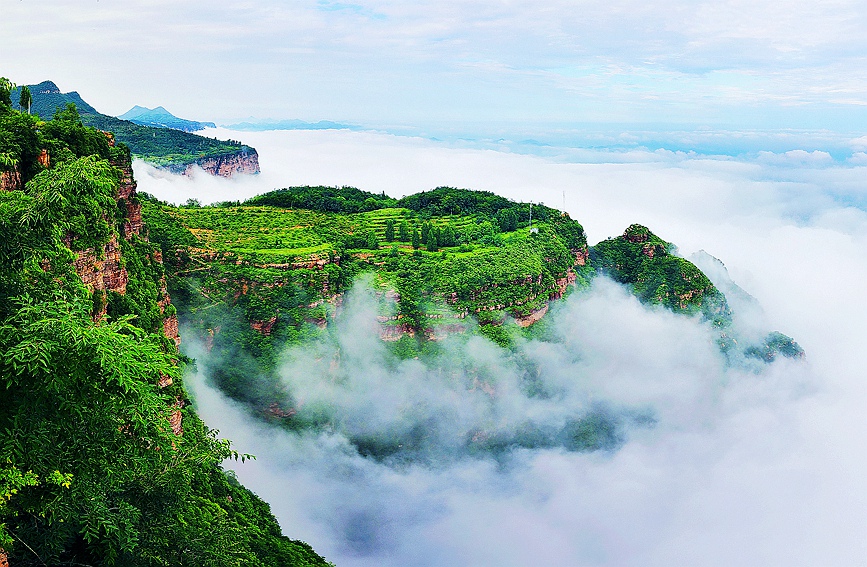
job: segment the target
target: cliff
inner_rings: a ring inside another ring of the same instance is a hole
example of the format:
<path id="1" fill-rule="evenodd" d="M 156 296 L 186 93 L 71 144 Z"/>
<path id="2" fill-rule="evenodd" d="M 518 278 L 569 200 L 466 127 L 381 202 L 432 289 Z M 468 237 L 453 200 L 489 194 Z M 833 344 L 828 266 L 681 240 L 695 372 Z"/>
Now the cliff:
<path id="1" fill-rule="evenodd" d="M 20 171 L 17 168 L 6 171 L 0 171 L 0 191 L 13 191 L 22 189 L 22 179 Z"/>
<path id="2" fill-rule="evenodd" d="M 663 305 L 677 312 L 692 313 L 701 313 L 720 324 L 729 317 L 725 296 L 718 290 L 702 271 L 689 261 L 676 255 L 674 246 L 655 235 L 648 228 L 638 224 L 628 226 L 621 236 L 602 241 L 591 249 L 591 257 L 595 266 L 616 281 L 631 286 L 635 294 L 644 301 Z"/>
<path id="3" fill-rule="evenodd" d="M 123 214 L 119 233 L 112 234 L 107 242 L 97 248 L 92 247 L 77 252 L 73 263 L 76 272 L 94 296 L 93 321 L 100 322 L 110 309 L 109 292 L 122 296 L 126 295 L 130 277 L 127 266 L 130 262 L 130 258 L 124 258 L 123 247 L 118 236 L 130 244 L 133 240 L 148 243 L 147 235 L 142 233 L 143 225 L 141 214 L 141 204 L 138 200 L 137 189 L 129 156 L 121 153 L 114 156 L 110 162 L 120 173 L 115 198 Z M 163 270 L 161 252 L 155 249 L 148 253 L 145 261 L 158 265 L 157 297 L 150 298 L 158 305 L 162 321 L 160 325 L 164 335 L 178 347 L 180 343 L 177 317 L 171 303 Z M 115 147 L 114 136 L 110 133 L 105 133 L 111 147 Z M 72 235 L 68 235 L 63 239 L 67 247 L 71 247 Z M 131 246 L 128 253 L 137 253 Z"/>
<path id="4" fill-rule="evenodd" d="M 258 154 L 255 149 L 250 148 L 219 156 L 200 158 L 190 163 L 169 165 L 164 168 L 178 174 L 189 175 L 198 166 L 206 172 L 216 176 L 230 178 L 236 174 L 260 174 L 260 167 L 258 161 Z"/>

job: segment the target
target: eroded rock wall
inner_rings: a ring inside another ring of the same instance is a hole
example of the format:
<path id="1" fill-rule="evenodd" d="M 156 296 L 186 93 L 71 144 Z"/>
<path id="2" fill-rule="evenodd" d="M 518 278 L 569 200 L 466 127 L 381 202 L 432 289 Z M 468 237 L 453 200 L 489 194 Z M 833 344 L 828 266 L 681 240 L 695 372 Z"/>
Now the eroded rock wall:
<path id="1" fill-rule="evenodd" d="M 197 166 L 212 175 L 229 178 L 236 174 L 258 174 L 260 170 L 256 149 L 249 149 L 214 157 L 201 158 L 189 164 L 171 165 L 166 167 L 170 172 L 186 175 L 191 174 Z"/>
<path id="2" fill-rule="evenodd" d="M 0 191 L 14 191 L 23 189 L 22 182 L 22 177 L 18 169 L 12 169 L 12 170 L 0 172 Z"/>

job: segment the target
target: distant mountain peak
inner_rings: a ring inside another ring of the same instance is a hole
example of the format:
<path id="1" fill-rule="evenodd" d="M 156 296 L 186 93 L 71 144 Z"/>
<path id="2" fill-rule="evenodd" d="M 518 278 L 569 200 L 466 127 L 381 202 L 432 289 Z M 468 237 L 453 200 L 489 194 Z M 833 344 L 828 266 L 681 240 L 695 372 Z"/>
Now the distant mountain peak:
<path id="1" fill-rule="evenodd" d="M 130 110 L 123 114 L 117 117 L 121 119 L 130 120 L 150 111 L 148 108 L 137 105 L 134 105 Z"/>
<path id="2" fill-rule="evenodd" d="M 36 93 L 43 94 L 61 94 L 59 87 L 51 81 L 44 81 L 39 83 L 33 87 L 32 91 Z"/>
<path id="3" fill-rule="evenodd" d="M 130 121 L 140 125 L 162 128 L 171 128 L 190 132 L 202 129 L 208 127 L 215 127 L 215 123 L 193 121 L 180 118 L 174 115 L 162 106 L 157 107 L 152 109 L 138 105 L 134 105 L 130 110 L 123 114 L 117 117 L 121 119 Z"/>

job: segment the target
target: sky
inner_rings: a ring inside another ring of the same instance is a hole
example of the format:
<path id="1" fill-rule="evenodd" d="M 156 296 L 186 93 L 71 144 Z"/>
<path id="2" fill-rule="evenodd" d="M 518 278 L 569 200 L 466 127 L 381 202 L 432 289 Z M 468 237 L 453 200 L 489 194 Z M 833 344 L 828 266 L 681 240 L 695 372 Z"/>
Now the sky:
<path id="1" fill-rule="evenodd" d="M 783 4 L 766 0 L 552 0 L 542 4 L 526 0 L 398 1 L 230 1 L 102 0 L 71 3 L 58 0 L 0 0 L 1 73 L 20 85 L 51 79 L 64 91 L 76 90 L 100 111 L 117 116 L 136 104 L 151 107 L 162 105 L 180 117 L 228 124 L 244 118 L 339 120 L 384 129 L 413 127 L 424 133 L 495 136 L 510 132 L 619 127 L 655 131 L 805 131 L 812 137 L 834 132 L 853 135 L 867 127 L 867 10 L 861 0 L 792 0 Z"/>

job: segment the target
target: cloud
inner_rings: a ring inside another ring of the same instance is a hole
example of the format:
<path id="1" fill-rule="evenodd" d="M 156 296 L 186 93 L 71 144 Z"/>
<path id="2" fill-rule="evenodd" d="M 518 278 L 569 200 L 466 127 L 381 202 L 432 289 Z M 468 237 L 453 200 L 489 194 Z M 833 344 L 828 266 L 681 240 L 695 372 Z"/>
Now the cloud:
<path id="1" fill-rule="evenodd" d="M 435 360 L 394 362 L 377 341 L 356 330 L 372 323 L 373 313 L 361 287 L 348 303 L 331 341 L 287 353 L 283 375 L 302 411 L 321 411 L 333 417 L 333 427 L 291 435 L 257 422 L 209 388 L 203 376 L 188 379 L 203 419 L 259 459 L 238 468 L 239 478 L 270 503 L 287 534 L 303 539 L 340 565 L 769 565 L 859 565 L 866 555 L 867 496 L 862 486 L 867 470 L 864 409 L 867 398 L 863 287 L 867 274 L 867 211 L 862 169 L 854 166 L 761 161 L 700 159 L 687 156 L 629 163 L 565 163 L 534 156 L 457 148 L 422 140 L 353 132 L 266 133 L 254 141 L 265 163 L 273 158 L 281 181 L 344 183 L 396 195 L 444 184 L 493 190 L 511 197 L 560 204 L 565 190 L 568 211 L 585 225 L 592 241 L 620 233 L 630 222 L 641 222 L 678 246 L 685 257 L 703 248 L 726 264 L 711 275 L 719 282 L 728 276 L 757 301 L 740 324 L 757 329 L 777 329 L 795 337 L 807 352 L 806 362 L 780 360 L 760 370 L 728 366 L 713 345 L 714 332 L 697 321 L 642 306 L 615 284 L 599 279 L 588 292 L 575 294 L 552 311 L 553 339 L 522 344 L 514 357 L 477 340 L 454 340 Z M 558 437 L 570 420 L 596 412 L 613 419 L 616 442 L 599 451 L 581 452 Z M 379 454 L 359 455 L 360 440 L 374 436 L 394 443 Z M 525 378 L 528 367 L 545 396 L 528 396 Z M 154 179 L 139 176 L 140 189 L 149 191 Z M 512 439 L 510 444 L 483 443 L 487 439 Z M 341 366 L 331 367 L 338 347 Z M 215 180 L 199 177 L 190 186 Z"/>
<path id="2" fill-rule="evenodd" d="M 347 120 L 377 124 L 560 121 L 755 124 L 780 127 L 828 126 L 848 131 L 863 120 L 864 87 L 865 17 L 857 0 L 791 1 L 782 12 L 774 2 L 689 2 L 685 0 L 590 2 L 553 1 L 540 10 L 536 3 L 475 0 L 456 2 L 234 2 L 130 2 L 122 8 L 105 2 L 73 7 L 51 0 L 38 6 L 22 2 L 6 5 L 0 30 L 10 47 L 0 57 L 0 65 L 16 82 L 36 82 L 49 77 L 70 90 L 78 90 L 101 111 L 119 115 L 134 104 L 171 107 L 185 117 L 203 120 L 231 120 L 256 114 L 260 117 Z M 89 60 L 89 72 L 82 75 L 72 63 Z M 119 71 L 125 71 L 125 81 L 115 81 Z M 172 76 L 171 88 L 162 78 Z"/>

